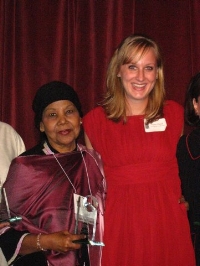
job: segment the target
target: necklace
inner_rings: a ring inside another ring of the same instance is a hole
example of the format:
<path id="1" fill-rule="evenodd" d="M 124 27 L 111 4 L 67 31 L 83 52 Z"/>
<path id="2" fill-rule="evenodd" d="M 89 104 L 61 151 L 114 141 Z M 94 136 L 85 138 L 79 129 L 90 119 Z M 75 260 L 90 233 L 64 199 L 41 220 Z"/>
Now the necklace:
<path id="1" fill-rule="evenodd" d="M 54 152 L 52 152 L 47 143 L 46 141 L 43 146 L 44 146 L 44 149 L 43 150 L 46 155 L 51 154 L 52 154 L 60 167 L 64 174 L 67 178 L 69 182 L 73 188 L 73 189 L 75 193 L 77 192 L 75 187 L 70 179 L 68 175 L 59 161 Z M 87 166 L 81 149 L 77 143 L 78 150 L 80 151 L 84 164 L 87 178 L 89 190 L 90 191 L 90 195 L 92 195 L 91 189 L 89 176 Z"/>

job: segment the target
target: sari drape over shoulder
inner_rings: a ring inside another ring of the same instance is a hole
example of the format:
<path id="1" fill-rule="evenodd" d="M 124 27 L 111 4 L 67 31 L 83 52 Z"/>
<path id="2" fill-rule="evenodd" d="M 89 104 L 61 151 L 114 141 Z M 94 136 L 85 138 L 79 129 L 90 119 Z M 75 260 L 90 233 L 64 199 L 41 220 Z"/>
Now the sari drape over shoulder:
<path id="1" fill-rule="evenodd" d="M 105 189 L 105 181 L 102 173 L 102 169 L 99 163 L 98 155 L 93 151 L 82 148 L 82 150 L 64 154 L 46 155 L 42 156 L 38 155 L 22 156 L 15 158 L 12 162 L 8 175 L 7 180 L 4 185 L 6 192 L 11 213 L 14 217 L 18 215 L 22 217 L 22 221 L 14 227 L 18 230 L 27 230 L 31 233 L 51 233 L 67 229 L 70 233 L 74 233 L 75 225 L 74 205 L 73 196 L 75 192 L 83 197 L 91 194 L 97 198 L 99 203 L 98 212 L 96 236 L 96 240 L 103 241 L 103 220 Z M 64 254 L 49 251 L 46 253 L 48 261 L 51 265 L 76 265 L 77 254 L 76 251 L 70 251 Z M 101 253 L 101 247 L 93 246 L 88 246 L 91 266 L 96 266 L 100 265 Z M 70 182 L 54 157 L 55 155 L 70 180 Z M 81 223 L 79 223 L 79 233 L 81 229 Z"/>

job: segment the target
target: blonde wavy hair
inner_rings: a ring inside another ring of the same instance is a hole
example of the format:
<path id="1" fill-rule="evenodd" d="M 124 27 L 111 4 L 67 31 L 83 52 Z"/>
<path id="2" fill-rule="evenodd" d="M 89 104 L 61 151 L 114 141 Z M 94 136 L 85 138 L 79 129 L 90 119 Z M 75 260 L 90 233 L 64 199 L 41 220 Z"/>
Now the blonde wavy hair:
<path id="1" fill-rule="evenodd" d="M 155 53 L 157 63 L 157 67 L 158 73 L 155 85 L 149 96 L 148 103 L 145 112 L 145 117 L 148 124 L 162 117 L 163 115 L 163 107 L 165 99 L 164 79 L 163 70 L 163 64 L 159 47 L 153 40 L 147 37 L 140 35 L 131 35 L 123 40 L 114 53 L 113 57 L 111 59 L 107 72 L 107 91 L 105 95 L 104 99 L 101 105 L 104 109 L 108 118 L 116 122 L 123 120 L 125 122 L 127 121 L 126 114 L 126 107 L 125 92 L 120 78 L 117 76 L 119 72 L 121 65 L 127 64 L 133 61 L 136 62 L 150 49 L 153 49 Z"/>

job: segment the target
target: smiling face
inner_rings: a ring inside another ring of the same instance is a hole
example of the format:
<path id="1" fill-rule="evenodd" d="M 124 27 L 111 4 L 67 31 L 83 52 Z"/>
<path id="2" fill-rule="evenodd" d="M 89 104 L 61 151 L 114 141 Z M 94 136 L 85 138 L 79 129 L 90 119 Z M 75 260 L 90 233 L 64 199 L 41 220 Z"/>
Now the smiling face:
<path id="1" fill-rule="evenodd" d="M 69 152 L 74 150 L 76 146 L 76 140 L 80 132 L 80 127 L 81 119 L 78 111 L 75 106 L 71 101 L 65 100 L 61 100 L 52 103 L 47 106 L 44 110 L 41 123 L 40 121 L 40 131 L 45 133 L 50 144 L 56 150 L 61 153 Z"/>
<path id="2" fill-rule="evenodd" d="M 136 103 L 141 103 L 145 109 L 146 106 L 148 102 L 148 98 L 150 93 L 153 89 L 156 82 L 156 80 L 158 73 L 157 63 L 155 54 L 154 50 L 151 48 L 145 52 L 137 61 L 137 62 L 132 61 L 129 63 L 121 65 L 118 73 L 118 77 L 120 77 L 123 86 L 125 91 L 125 96 L 128 104 L 130 105 Z"/>

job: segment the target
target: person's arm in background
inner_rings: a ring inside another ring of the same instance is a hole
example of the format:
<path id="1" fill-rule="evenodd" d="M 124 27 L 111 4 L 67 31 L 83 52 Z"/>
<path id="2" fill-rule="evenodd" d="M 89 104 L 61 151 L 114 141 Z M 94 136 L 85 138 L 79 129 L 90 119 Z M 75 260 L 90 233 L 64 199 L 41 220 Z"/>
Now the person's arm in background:
<path id="1" fill-rule="evenodd" d="M 7 222 L 3 222 L 1 223 L 0 224 L 0 229 L 5 228 L 5 227 L 11 225 Z"/>
<path id="2" fill-rule="evenodd" d="M 16 144 L 15 142 L 16 148 L 16 157 L 23 153 L 26 149 L 25 146 L 24 142 L 19 134 L 16 132 L 15 139 L 16 137 Z"/>
<path id="3" fill-rule="evenodd" d="M 186 137 L 184 134 L 180 139 L 177 146 L 177 150 L 176 154 L 179 170 L 179 175 L 181 182 L 181 187 L 183 195 L 181 199 L 180 198 L 180 203 L 185 203 L 187 211 L 189 208 L 190 207 L 188 201 L 189 200 L 188 193 L 189 189 L 188 184 L 190 170 L 190 166 L 188 167 L 189 162 L 188 158 L 188 152 L 186 146 Z M 187 201 L 184 200 L 186 199 Z"/>
<path id="4" fill-rule="evenodd" d="M 18 156 L 23 152 L 25 151 L 25 145 L 22 139 L 18 133 L 17 133 L 13 127 L 6 123 L 0 121 L 0 171 L 0 183 L 1 185 L 5 182 L 11 162 L 14 158 Z"/>

